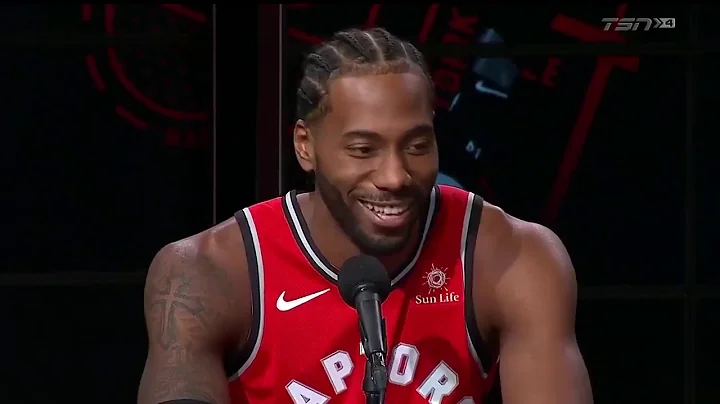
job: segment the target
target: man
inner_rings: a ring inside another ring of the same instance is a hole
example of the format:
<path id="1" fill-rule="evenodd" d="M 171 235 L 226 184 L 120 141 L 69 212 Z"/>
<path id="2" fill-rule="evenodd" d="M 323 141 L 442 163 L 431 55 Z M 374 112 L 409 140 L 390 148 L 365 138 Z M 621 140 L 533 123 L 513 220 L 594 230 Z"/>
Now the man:
<path id="1" fill-rule="evenodd" d="M 146 282 L 145 307 L 150 347 L 137 401 L 142 404 L 173 403 L 364 403 L 362 357 L 356 312 L 344 304 L 336 287 L 337 269 L 351 256 L 368 253 L 380 258 L 388 271 L 394 288 L 382 306 L 387 325 L 389 383 L 385 401 L 393 403 L 481 403 L 495 376 L 499 373 L 505 404 L 586 404 L 592 401 L 587 371 L 575 340 L 574 325 L 576 286 L 572 264 L 560 240 L 549 229 L 511 217 L 474 194 L 452 187 L 435 187 L 439 163 L 433 128 L 433 86 L 420 52 L 381 29 L 341 31 L 307 57 L 297 96 L 298 119 L 294 134 L 295 153 L 302 169 L 315 175 L 315 192 L 288 195 L 241 210 L 235 217 L 199 234 L 164 247 L 152 262 Z"/>

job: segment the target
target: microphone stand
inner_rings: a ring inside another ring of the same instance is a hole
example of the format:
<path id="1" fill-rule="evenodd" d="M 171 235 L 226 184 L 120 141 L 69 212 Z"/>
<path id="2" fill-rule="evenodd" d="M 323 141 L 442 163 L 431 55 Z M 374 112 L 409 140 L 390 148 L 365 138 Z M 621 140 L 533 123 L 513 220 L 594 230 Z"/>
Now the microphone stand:
<path id="1" fill-rule="evenodd" d="M 384 404 L 385 400 L 385 393 L 387 385 L 387 380 L 388 376 L 383 353 L 381 352 L 378 352 L 367 355 L 363 384 L 363 388 L 366 398 L 366 404 Z"/>
<path id="2" fill-rule="evenodd" d="M 360 322 L 360 331 L 363 341 L 363 350 L 366 356 L 365 372 L 363 382 L 363 388 L 366 398 L 366 404 L 385 404 L 385 395 L 388 379 L 388 373 L 385 361 L 386 355 L 387 337 L 385 327 L 385 320 L 381 317 L 382 345 L 373 351 L 369 345 L 367 335 Z"/>

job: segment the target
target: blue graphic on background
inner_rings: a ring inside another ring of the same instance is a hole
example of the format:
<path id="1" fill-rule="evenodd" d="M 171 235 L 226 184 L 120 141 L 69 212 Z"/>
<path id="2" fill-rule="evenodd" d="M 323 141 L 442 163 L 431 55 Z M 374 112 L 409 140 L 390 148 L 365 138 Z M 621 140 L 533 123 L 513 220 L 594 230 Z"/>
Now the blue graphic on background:
<path id="1" fill-rule="evenodd" d="M 456 180 L 454 178 L 449 176 L 442 173 L 438 173 L 438 174 L 436 182 L 437 185 L 447 185 L 452 186 L 463 189 L 465 188 Z"/>
<path id="2" fill-rule="evenodd" d="M 479 92 L 505 99 L 508 98 L 510 90 L 518 75 L 518 68 L 510 59 L 501 57 L 490 57 L 488 58 L 480 57 L 475 60 L 472 70 L 479 76 L 479 80 L 475 83 L 475 90 Z M 481 44 L 499 44 L 504 43 L 503 38 L 492 28 L 486 31 L 478 38 L 477 42 Z"/>
<path id="3" fill-rule="evenodd" d="M 476 74 L 476 81 L 473 89 L 479 93 L 503 99 L 508 99 L 511 88 L 517 78 L 519 69 L 509 58 L 497 57 L 478 57 L 473 63 L 472 71 Z M 478 44 L 500 44 L 504 43 L 503 38 L 493 28 L 488 29 L 477 38 Z M 458 92 L 452 101 L 449 110 L 452 111 L 462 95 Z"/>
<path id="4" fill-rule="evenodd" d="M 457 122 L 457 129 L 464 138 L 463 145 L 464 151 L 472 160 L 487 162 L 487 150 L 491 150 L 490 143 L 491 135 L 486 132 L 495 132 L 504 125 L 497 121 L 497 111 L 501 110 L 502 106 L 509 97 L 513 86 L 516 82 L 519 75 L 519 68 L 510 58 L 494 56 L 492 57 L 478 57 L 472 62 L 471 79 L 474 83 L 458 92 L 452 100 L 449 109 L 451 120 Z M 476 42 L 480 44 L 503 44 L 505 39 L 493 28 L 487 28 L 477 37 Z M 464 175 L 460 174 L 460 178 L 466 181 Z M 450 181 L 458 182 L 453 177 Z"/>

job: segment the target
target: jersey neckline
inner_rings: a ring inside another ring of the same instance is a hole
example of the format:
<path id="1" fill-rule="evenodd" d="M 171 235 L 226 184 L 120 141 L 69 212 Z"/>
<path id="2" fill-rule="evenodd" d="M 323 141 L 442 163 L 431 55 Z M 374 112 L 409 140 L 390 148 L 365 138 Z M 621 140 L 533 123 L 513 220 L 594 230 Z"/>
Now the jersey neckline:
<path id="1" fill-rule="evenodd" d="M 297 198 L 297 192 L 294 190 L 287 193 L 282 199 L 282 207 L 288 223 L 297 244 L 312 266 L 317 272 L 333 284 L 337 284 L 338 278 L 338 269 L 327 260 L 311 237 L 307 223 L 302 214 Z M 391 280 L 391 286 L 394 287 L 411 272 L 419 258 L 427 239 L 436 214 L 438 210 L 440 190 L 436 185 L 431 191 L 428 211 L 421 223 L 423 230 L 420 240 L 414 253 L 407 264 Z"/>

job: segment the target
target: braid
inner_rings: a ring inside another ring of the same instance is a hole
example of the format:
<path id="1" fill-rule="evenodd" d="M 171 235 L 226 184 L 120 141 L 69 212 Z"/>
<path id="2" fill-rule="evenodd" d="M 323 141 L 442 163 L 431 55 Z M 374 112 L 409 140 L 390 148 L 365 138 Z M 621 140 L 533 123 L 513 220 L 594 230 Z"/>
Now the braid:
<path id="1" fill-rule="evenodd" d="M 303 76 L 297 91 L 296 104 L 296 111 L 299 119 L 309 120 L 323 116 L 329 107 L 326 103 L 329 79 L 349 73 L 386 73 L 407 71 L 413 64 L 421 69 L 428 82 L 431 91 L 433 91 L 433 84 L 422 55 L 418 49 L 410 43 L 402 41 L 381 27 L 367 30 L 352 29 L 335 33 L 332 38 L 315 49 L 305 58 L 303 65 Z"/>
<path id="2" fill-rule="evenodd" d="M 343 43 L 350 47 L 356 54 L 354 61 L 359 62 L 372 62 L 373 60 L 371 52 L 362 42 L 367 39 L 361 31 L 354 29 L 352 30 L 339 32 L 334 35 L 333 39 L 334 39 Z"/>
<path id="3" fill-rule="evenodd" d="M 321 68 L 326 71 L 330 71 L 331 69 L 330 63 L 329 65 L 323 58 L 323 57 L 316 53 L 313 53 L 307 56 L 307 60 L 308 64 L 317 66 Z"/>
<path id="4" fill-rule="evenodd" d="M 370 30 L 370 35 L 375 38 L 379 38 L 375 42 L 378 47 L 384 46 L 384 57 L 392 57 L 394 54 L 400 41 L 385 30 L 381 28 L 374 28 Z M 382 45 L 378 44 L 378 40 L 382 41 Z"/>

